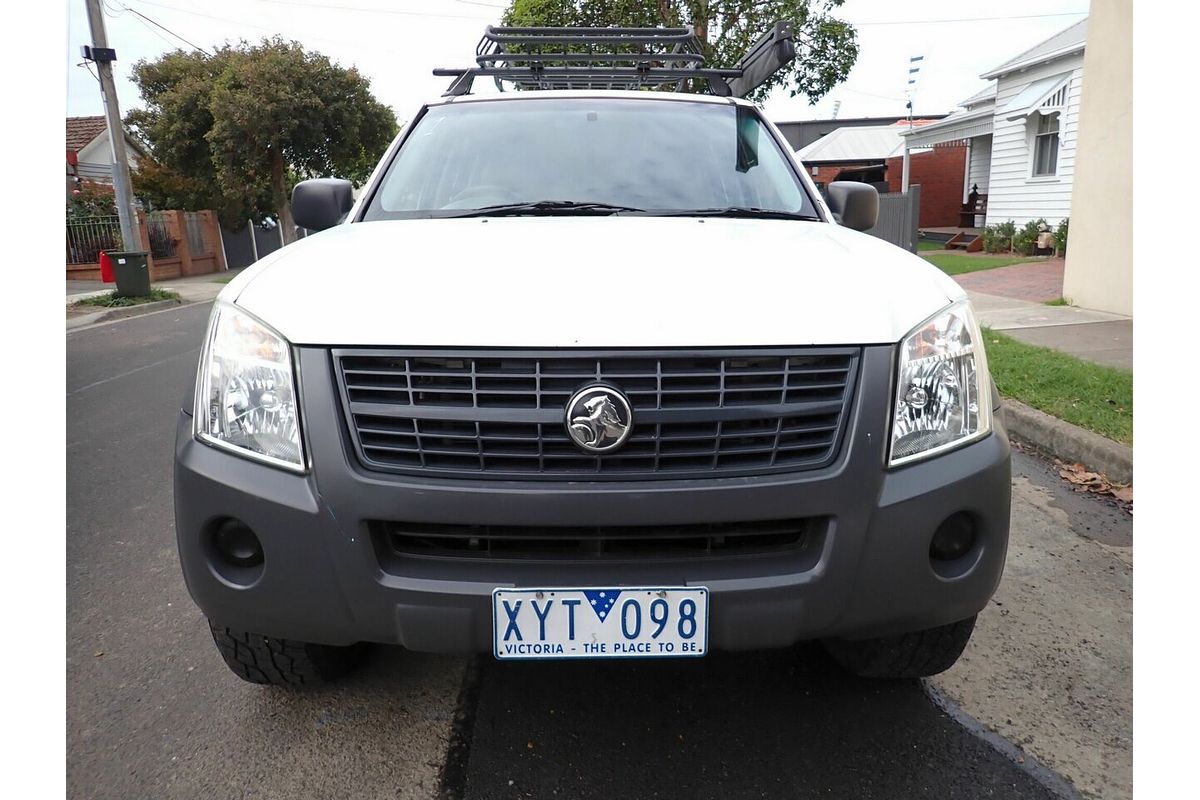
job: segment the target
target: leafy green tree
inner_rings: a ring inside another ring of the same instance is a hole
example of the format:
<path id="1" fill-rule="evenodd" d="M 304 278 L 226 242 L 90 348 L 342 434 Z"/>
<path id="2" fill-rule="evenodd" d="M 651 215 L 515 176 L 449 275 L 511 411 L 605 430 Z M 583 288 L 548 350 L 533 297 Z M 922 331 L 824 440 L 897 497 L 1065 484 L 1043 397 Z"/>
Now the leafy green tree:
<path id="1" fill-rule="evenodd" d="M 146 107 L 129 113 L 127 123 L 153 155 L 134 183 L 140 196 L 159 206 L 216 208 L 223 221 L 236 224 L 245 219 L 278 215 L 287 242 L 295 236 L 288 198 L 295 182 L 310 177 L 337 175 L 357 183 L 363 182 L 398 129 L 393 112 L 372 96 L 368 80 L 355 69 L 341 68 L 319 53 L 305 51 L 300 44 L 276 37 L 252 46 L 244 42 L 219 48 L 214 54 L 174 51 L 153 62 L 139 61 L 132 71 Z"/>
<path id="2" fill-rule="evenodd" d="M 696 31 L 710 66 L 732 67 L 746 50 L 778 20 L 792 21 L 797 57 L 788 69 L 781 70 L 751 95 L 751 99 L 762 100 L 775 88 L 786 85 L 791 96 L 804 95 L 814 104 L 845 78 L 856 61 L 859 47 L 854 27 L 832 16 L 832 11 L 843 5 L 844 0 L 512 0 L 502 19 L 507 26 L 582 26 L 605 27 L 690 26 Z"/>

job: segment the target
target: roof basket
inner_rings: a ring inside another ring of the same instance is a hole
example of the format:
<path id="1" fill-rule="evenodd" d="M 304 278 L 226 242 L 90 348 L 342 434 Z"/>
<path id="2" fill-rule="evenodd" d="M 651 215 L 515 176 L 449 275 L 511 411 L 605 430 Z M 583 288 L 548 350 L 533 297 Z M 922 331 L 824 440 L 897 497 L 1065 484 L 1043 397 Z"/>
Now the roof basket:
<path id="1" fill-rule="evenodd" d="M 791 24 L 781 20 L 759 39 L 733 68 L 705 68 L 702 47 L 695 33 L 689 28 L 487 27 L 476 49 L 476 68 L 435 68 L 433 75 L 455 78 L 444 96 L 458 96 L 470 93 L 475 77 L 492 77 L 502 92 L 506 81 L 521 89 L 659 89 L 680 90 L 686 81 L 706 80 L 711 93 L 721 96 L 746 96 L 795 58 Z"/>

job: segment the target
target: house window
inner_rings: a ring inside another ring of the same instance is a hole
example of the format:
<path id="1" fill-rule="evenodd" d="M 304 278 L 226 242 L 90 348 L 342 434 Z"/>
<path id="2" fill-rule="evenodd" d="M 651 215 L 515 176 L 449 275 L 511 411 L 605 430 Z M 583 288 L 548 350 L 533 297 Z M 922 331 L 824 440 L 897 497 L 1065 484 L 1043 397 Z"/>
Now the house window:
<path id="1" fill-rule="evenodd" d="M 1033 177 L 1046 176 L 1053 176 L 1057 174 L 1057 164 L 1059 145 L 1059 114 L 1045 115 L 1038 114 L 1035 138 L 1033 173 Z"/>

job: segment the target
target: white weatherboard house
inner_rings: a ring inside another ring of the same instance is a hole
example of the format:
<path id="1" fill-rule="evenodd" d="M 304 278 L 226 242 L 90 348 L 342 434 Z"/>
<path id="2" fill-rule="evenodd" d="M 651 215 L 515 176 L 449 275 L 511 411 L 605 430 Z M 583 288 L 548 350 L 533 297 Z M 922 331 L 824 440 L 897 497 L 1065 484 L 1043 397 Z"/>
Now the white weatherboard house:
<path id="1" fill-rule="evenodd" d="M 1051 226 L 1070 216 L 1087 18 L 979 76 L 992 84 L 960 105 L 960 109 L 942 121 L 919 128 L 906 136 L 911 149 L 964 139 L 968 144 L 968 166 L 963 192 L 964 203 L 975 185 L 986 198 L 986 225 L 1013 220 L 1017 226 L 1044 217 Z"/>

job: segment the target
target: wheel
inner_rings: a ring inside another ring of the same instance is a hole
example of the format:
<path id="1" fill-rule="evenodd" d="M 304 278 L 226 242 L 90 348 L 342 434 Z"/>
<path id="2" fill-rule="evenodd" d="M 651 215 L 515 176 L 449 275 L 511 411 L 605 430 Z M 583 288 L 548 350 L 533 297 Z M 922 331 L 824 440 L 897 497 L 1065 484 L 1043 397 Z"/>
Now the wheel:
<path id="1" fill-rule="evenodd" d="M 950 668 L 964 651 L 974 628 L 976 616 L 946 625 L 890 637 L 860 640 L 832 639 L 823 641 L 824 649 L 846 670 L 861 677 L 878 678 L 917 678 L 937 674 Z"/>
<path id="2" fill-rule="evenodd" d="M 210 622 L 210 629 L 217 647 L 229 668 L 239 677 L 248 682 L 301 690 L 314 688 L 334 680 L 352 669 L 362 660 L 366 647 L 363 643 L 344 647 L 323 645 L 265 636 L 214 625 Z"/>

